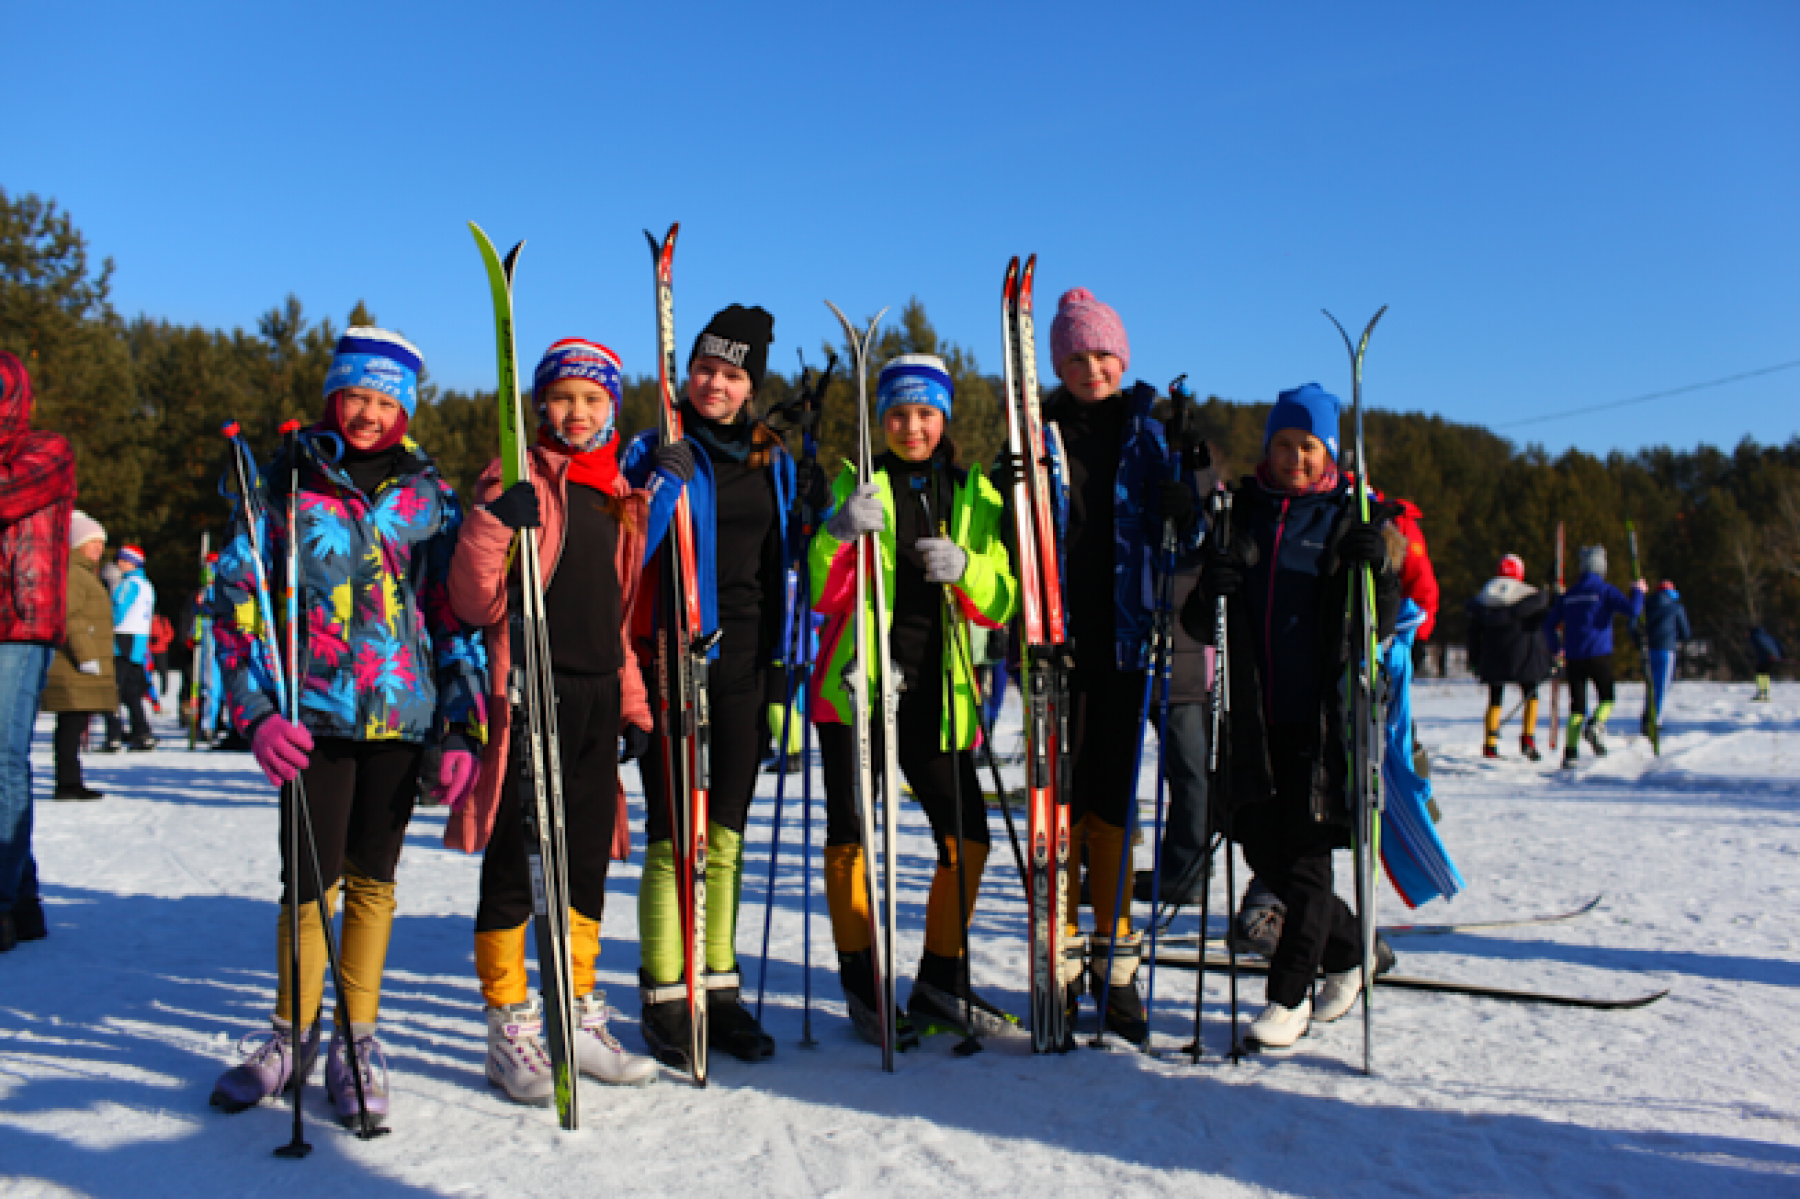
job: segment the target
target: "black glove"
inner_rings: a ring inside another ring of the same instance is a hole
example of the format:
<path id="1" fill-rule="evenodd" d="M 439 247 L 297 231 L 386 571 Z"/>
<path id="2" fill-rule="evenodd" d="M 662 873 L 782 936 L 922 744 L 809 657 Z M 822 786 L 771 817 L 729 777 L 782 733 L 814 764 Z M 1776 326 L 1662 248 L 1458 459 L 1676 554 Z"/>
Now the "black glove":
<path id="1" fill-rule="evenodd" d="M 619 762 L 624 763 L 642 758 L 650 750 L 652 737 L 650 730 L 643 729 L 633 724 L 626 723 L 621 734 L 622 743 L 619 755 Z"/>
<path id="2" fill-rule="evenodd" d="M 485 505 L 485 510 L 492 516 L 509 529 L 515 531 L 540 528 L 542 523 L 540 502 L 534 486 L 529 480 L 520 480 Z"/>
<path id="3" fill-rule="evenodd" d="M 1025 457 L 1021 454 L 1012 454 L 1003 448 L 997 455 L 990 473 L 990 478 L 994 485 L 1003 495 L 1008 492 L 1025 477 Z"/>
<path id="4" fill-rule="evenodd" d="M 693 479 L 695 472 L 694 452 L 692 447 L 685 439 L 669 444 L 658 445 L 651 453 L 651 461 L 653 469 L 664 473 L 677 480 L 684 485 Z"/>
<path id="5" fill-rule="evenodd" d="M 1379 563 L 1385 556 L 1386 546 L 1379 528 L 1373 525 L 1357 523 L 1342 538 L 1339 547 L 1339 558 L 1344 565 L 1353 567 L 1358 565 Z"/>
<path id="6" fill-rule="evenodd" d="M 1180 532 L 1185 533 L 1192 529 L 1195 519 L 1195 507 L 1193 495 L 1186 483 L 1178 480 L 1169 480 L 1158 484 L 1158 498 L 1163 518 L 1173 521 Z"/>
<path id="7" fill-rule="evenodd" d="M 816 518 L 829 511 L 832 507 L 833 497 L 824 469 L 815 462 L 806 462 L 797 466 L 796 493 L 802 504 L 810 507 Z"/>
<path id="8" fill-rule="evenodd" d="M 1197 594 L 1202 594 L 1207 599 L 1229 598 L 1239 593 L 1243 586 L 1247 572 L 1244 564 L 1234 556 L 1213 555 L 1207 558 L 1202 567 Z"/>

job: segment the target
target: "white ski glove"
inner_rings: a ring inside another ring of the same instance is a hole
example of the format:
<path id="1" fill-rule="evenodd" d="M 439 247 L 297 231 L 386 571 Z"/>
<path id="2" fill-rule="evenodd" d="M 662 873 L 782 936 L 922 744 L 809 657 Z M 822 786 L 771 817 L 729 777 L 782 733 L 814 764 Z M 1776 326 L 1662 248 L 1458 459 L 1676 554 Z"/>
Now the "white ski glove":
<path id="1" fill-rule="evenodd" d="M 846 542 L 864 534 L 883 531 L 885 527 L 885 515 L 876 484 L 866 483 L 858 486 L 843 500 L 827 522 L 826 529 L 838 542 Z"/>
<path id="2" fill-rule="evenodd" d="M 926 581 L 935 584 L 954 584 L 960 582 L 967 565 L 967 553 L 951 540 L 943 538 L 920 538 L 914 546 L 924 560 Z"/>
<path id="3" fill-rule="evenodd" d="M 80 663 L 78 666 L 78 672 L 85 675 L 94 676 L 99 676 L 102 672 L 101 663 L 97 660 L 89 660 Z"/>

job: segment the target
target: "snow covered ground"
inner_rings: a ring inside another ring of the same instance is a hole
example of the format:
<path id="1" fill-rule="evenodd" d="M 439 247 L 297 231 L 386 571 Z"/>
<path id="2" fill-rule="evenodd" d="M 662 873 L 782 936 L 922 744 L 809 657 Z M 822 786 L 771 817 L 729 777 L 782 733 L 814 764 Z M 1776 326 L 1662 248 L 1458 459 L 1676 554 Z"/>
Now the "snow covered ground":
<path id="1" fill-rule="evenodd" d="M 1376 1076 L 1360 1074 L 1360 1019 L 1317 1029 L 1291 1053 L 1228 1064 L 1224 979 L 1207 977 L 1208 1061 L 1158 1060 L 1120 1048 L 1035 1058 L 1019 1039 L 964 1060 L 939 1036 L 883 1076 L 876 1051 L 852 1038 L 838 994 L 821 897 L 813 901 L 813 1049 L 800 1049 L 803 917 L 795 806 L 776 895 L 766 1024 L 781 1044 L 775 1060 L 757 1067 L 720 1059 L 705 1091 L 671 1074 L 649 1089 L 619 1092 L 584 1083 L 585 1131 L 561 1133 L 550 1112 L 508 1105 L 482 1079 L 483 1028 L 470 955 L 478 861 L 440 848 L 441 813 L 419 812 L 406 851 L 383 1020 L 395 1076 L 394 1135 L 364 1144 L 330 1122 L 317 1085 L 306 1094 L 314 1154 L 299 1164 L 270 1156 L 289 1134 L 285 1104 L 226 1117 L 206 1102 L 240 1035 L 264 1026 L 274 987 L 276 805 L 247 756 L 166 751 L 85 760 L 98 804 L 38 803 L 38 842 L 52 936 L 0 957 L 0 1195 L 320 1194 L 329 1185 L 359 1194 L 854 1194 L 1707 1195 L 1800 1195 L 1800 685 L 1778 686 L 1773 705 L 1749 704 L 1750 687 L 1680 683 L 1670 704 L 1662 758 L 1631 736 L 1642 689 L 1624 687 L 1611 757 L 1572 774 L 1519 760 L 1512 725 L 1497 763 L 1479 757 L 1481 690 L 1469 683 L 1421 685 L 1420 730 L 1432 753 L 1447 841 L 1470 885 L 1458 899 L 1419 910 L 1414 920 L 1475 920 L 1559 909 L 1602 893 L 1594 913 L 1564 924 L 1395 941 L 1407 973 L 1612 996 L 1672 987 L 1669 997 L 1641 1011 L 1596 1012 L 1387 990 L 1377 992 Z M 1004 1007 L 1024 1011 L 1023 903 L 995 813 L 996 854 L 977 924 L 975 982 Z M 616 866 L 600 969 L 636 1045 L 635 862 Z M 916 962 L 932 854 L 921 815 L 908 804 L 903 849 L 902 961 Z M 740 943 L 748 980 L 755 978 L 772 803 L 757 805 Z M 1189 1039 L 1194 975 L 1158 971 L 1155 1041 L 1169 1050 Z M 49 793 L 49 718 L 39 725 L 38 794 Z M 1384 887 L 1383 918 L 1408 919 Z M 1245 1008 L 1260 1004 L 1261 982 L 1249 981 Z"/>

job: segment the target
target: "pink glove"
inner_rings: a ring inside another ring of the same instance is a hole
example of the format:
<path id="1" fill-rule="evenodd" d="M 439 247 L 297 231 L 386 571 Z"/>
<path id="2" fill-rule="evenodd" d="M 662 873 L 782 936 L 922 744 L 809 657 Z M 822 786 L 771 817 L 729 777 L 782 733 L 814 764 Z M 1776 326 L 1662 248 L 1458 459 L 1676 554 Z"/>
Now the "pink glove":
<path id="1" fill-rule="evenodd" d="M 440 758 L 438 785 L 433 789 L 436 797 L 454 811 L 467 799 L 474 789 L 479 776 L 479 759 L 471 750 L 460 748 L 451 748 L 444 751 Z"/>
<path id="2" fill-rule="evenodd" d="M 313 750 L 314 741 L 309 731 L 302 726 L 293 724 L 278 715 L 269 715 L 255 727 L 252 736 L 252 753 L 272 786 L 284 786 L 308 765 L 307 751 Z"/>

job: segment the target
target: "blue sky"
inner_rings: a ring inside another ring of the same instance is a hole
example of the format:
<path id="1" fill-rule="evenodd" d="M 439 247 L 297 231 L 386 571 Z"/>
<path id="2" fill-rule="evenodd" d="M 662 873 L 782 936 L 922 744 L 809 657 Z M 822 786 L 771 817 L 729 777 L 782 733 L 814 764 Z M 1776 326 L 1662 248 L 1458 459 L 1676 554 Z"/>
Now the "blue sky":
<path id="1" fill-rule="evenodd" d="M 1368 402 L 1496 426 L 1800 360 L 1800 6 L 1784 3 L 1154 5 L 706 5 L 5 5 L 11 52 L 0 86 L 0 187 L 54 197 L 117 268 L 115 301 L 123 313 L 247 329 L 289 293 L 340 324 L 358 298 L 419 343 L 439 384 L 489 388 L 494 377 L 490 308 L 467 221 L 475 218 L 503 245 L 527 238 L 518 281 L 519 348 L 527 366 L 557 336 L 594 336 L 618 349 L 633 374 L 654 364 L 650 260 L 640 230 L 683 222 L 676 267 L 677 335 L 684 349 L 711 311 L 733 301 L 766 305 L 778 318 L 771 360 L 783 371 L 837 332 L 823 298 L 859 316 L 918 295 L 941 332 L 998 370 L 998 286 L 1009 255 L 1037 251 L 1044 374 L 1050 312 L 1063 289 L 1085 285 L 1120 310 L 1133 342 L 1132 372 L 1161 386 L 1183 371 L 1199 392 L 1255 400 L 1312 378 L 1348 396 L 1348 362 L 1321 306 L 1358 328 L 1381 303 L 1391 306 L 1367 359 Z M 1800 431 L 1800 368 L 1632 407 L 1500 431 L 1556 450 L 1785 441 Z"/>

